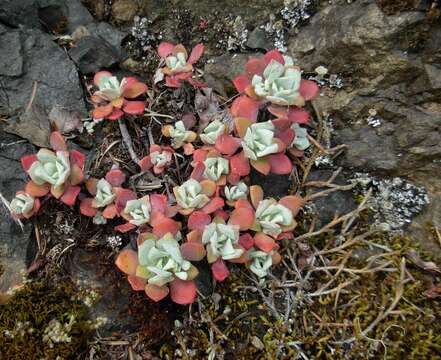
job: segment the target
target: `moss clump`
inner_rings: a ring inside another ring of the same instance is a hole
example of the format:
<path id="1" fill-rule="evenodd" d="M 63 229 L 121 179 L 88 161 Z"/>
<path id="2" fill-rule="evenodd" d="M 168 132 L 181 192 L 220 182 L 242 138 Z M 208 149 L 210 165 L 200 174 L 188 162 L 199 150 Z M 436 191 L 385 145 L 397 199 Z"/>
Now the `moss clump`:
<path id="1" fill-rule="evenodd" d="M 29 284 L 15 295 L 4 305 L 0 306 L 0 346 L 2 359 L 26 360 L 33 359 L 85 359 L 88 341 L 92 336 L 92 328 L 86 318 L 86 307 L 79 302 L 70 300 L 73 293 L 72 288 L 67 284 L 61 284 L 56 287 L 51 287 L 42 282 Z M 57 323 L 69 331 L 64 331 L 64 339 L 58 331 L 59 342 L 47 334 L 50 328 L 56 328 Z"/>

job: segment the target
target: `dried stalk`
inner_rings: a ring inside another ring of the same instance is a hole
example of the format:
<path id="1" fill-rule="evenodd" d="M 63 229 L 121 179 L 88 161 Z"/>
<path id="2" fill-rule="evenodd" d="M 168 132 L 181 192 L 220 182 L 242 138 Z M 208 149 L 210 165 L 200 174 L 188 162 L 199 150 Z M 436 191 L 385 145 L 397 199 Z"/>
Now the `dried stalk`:
<path id="1" fill-rule="evenodd" d="M 130 156 L 133 162 L 134 162 L 139 165 L 139 160 L 133 148 L 132 141 L 130 136 L 124 119 L 120 118 L 118 121 L 119 126 L 122 137 Z"/>

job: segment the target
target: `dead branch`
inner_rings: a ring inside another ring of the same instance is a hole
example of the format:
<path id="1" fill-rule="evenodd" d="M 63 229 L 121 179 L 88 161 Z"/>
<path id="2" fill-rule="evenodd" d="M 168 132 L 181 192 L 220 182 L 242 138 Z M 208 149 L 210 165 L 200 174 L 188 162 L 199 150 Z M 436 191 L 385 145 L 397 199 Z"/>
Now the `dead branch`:
<path id="1" fill-rule="evenodd" d="M 120 118 L 118 121 L 119 126 L 122 137 L 130 156 L 133 162 L 134 162 L 139 165 L 139 160 L 133 148 L 132 141 L 130 136 L 124 119 Z"/>

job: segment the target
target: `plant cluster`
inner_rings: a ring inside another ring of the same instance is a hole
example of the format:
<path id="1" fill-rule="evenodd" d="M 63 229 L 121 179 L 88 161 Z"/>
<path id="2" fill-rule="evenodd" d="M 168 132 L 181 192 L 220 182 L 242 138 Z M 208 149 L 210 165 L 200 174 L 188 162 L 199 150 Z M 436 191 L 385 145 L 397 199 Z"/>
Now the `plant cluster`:
<path id="1" fill-rule="evenodd" d="M 123 219 L 123 223 L 115 226 L 115 230 L 122 233 L 133 231 L 138 233 L 136 250 L 129 245 L 118 254 L 115 265 L 126 274 L 132 289 L 145 292 L 149 298 L 158 301 L 170 294 L 173 301 L 179 304 L 191 304 L 196 296 L 196 286 L 193 280 L 199 273 L 194 263 L 206 259 L 211 266 L 213 277 L 221 282 L 229 276 L 228 262 L 245 264 L 258 278 L 264 278 L 273 266 L 281 261 L 278 240 L 294 238 L 293 230 L 296 226 L 295 217 L 305 201 L 298 195 L 289 195 L 279 199 L 265 198 L 262 187 L 248 183 L 251 167 L 263 174 L 290 174 L 294 168 L 289 156 L 300 157 L 309 145 L 307 130 L 301 126 L 309 121 L 309 113 L 304 107 L 306 102 L 318 95 L 319 89 L 315 82 L 301 79 L 301 72 L 289 56 L 283 56 L 274 49 L 260 59 L 251 58 L 246 65 L 245 73 L 232 81 L 240 94 L 233 102 L 229 110 L 234 120 L 231 124 L 217 120 L 197 126 L 195 119 L 185 119 L 162 127 L 162 134 L 170 140 L 170 145 L 151 144 L 150 153 L 137 162 L 141 171 L 162 174 L 172 163 L 177 151 L 182 147 L 184 156 L 191 156 L 192 175 L 181 184 L 173 187 L 173 195 L 153 193 L 140 197 L 133 190 L 123 187 L 127 177 L 119 168 L 113 168 L 102 178 L 85 177 L 83 173 L 85 156 L 77 150 L 68 151 L 65 140 L 59 132 L 53 132 L 49 140 L 53 150 L 41 149 L 37 154 L 22 157 L 23 166 L 31 179 L 11 203 L 12 214 L 18 218 L 28 218 L 36 213 L 47 198 L 52 196 L 71 206 L 80 198 L 80 213 L 94 218 L 94 223 L 102 224 L 111 219 Z M 95 74 L 93 81 L 98 90 L 92 95 L 91 100 L 95 107 L 91 114 L 94 120 L 117 120 L 126 115 L 139 115 L 145 112 L 145 101 L 138 99 L 148 91 L 147 85 L 132 77 L 119 80 L 106 70 Z M 166 87 L 179 88 L 185 81 L 196 88 L 206 86 L 194 76 L 194 65 L 203 54 L 203 44 L 196 45 L 189 56 L 182 45 L 161 43 L 157 52 L 165 65 L 157 70 L 155 82 L 165 80 Z"/>

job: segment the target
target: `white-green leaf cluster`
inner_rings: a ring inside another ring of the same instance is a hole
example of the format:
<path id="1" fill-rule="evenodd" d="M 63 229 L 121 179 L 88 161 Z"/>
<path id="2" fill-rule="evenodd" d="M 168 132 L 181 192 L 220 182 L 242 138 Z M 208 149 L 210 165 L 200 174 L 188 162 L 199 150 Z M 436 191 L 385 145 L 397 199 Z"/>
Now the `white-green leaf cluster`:
<path id="1" fill-rule="evenodd" d="M 163 167 L 170 163 L 171 161 L 172 155 L 170 151 L 166 151 L 158 152 L 160 151 L 155 151 L 150 154 L 150 156 L 152 164 L 158 167 Z"/>
<path id="2" fill-rule="evenodd" d="M 178 205 L 184 209 L 201 208 L 206 205 L 209 201 L 208 196 L 202 193 L 202 188 L 199 182 L 193 179 L 189 179 L 179 186 L 174 188 L 174 192 Z"/>
<path id="3" fill-rule="evenodd" d="M 294 123 L 291 127 L 294 131 L 295 132 L 295 136 L 293 141 L 291 145 L 292 146 L 302 151 L 307 149 L 310 145 L 309 138 L 308 140 L 307 134 L 308 136 L 307 130 L 296 123 Z"/>
<path id="4" fill-rule="evenodd" d="M 202 237 L 203 244 L 207 245 L 207 258 L 209 262 L 214 262 L 219 257 L 225 260 L 229 260 L 238 258 L 243 254 L 244 250 L 238 246 L 239 236 L 239 228 L 235 226 L 218 223 L 211 223 L 205 227 Z"/>
<path id="5" fill-rule="evenodd" d="M 94 94 L 97 95 L 103 99 L 109 101 L 111 101 L 118 98 L 122 96 L 123 89 L 125 82 L 124 78 L 120 84 L 119 80 L 114 76 L 102 76 L 99 81 L 98 86 L 99 90 Z"/>
<path id="6" fill-rule="evenodd" d="M 263 73 L 263 76 L 258 75 L 254 75 L 252 79 L 252 85 L 256 94 L 261 97 L 275 104 L 286 106 L 295 104 L 296 98 L 300 95 L 299 91 L 301 79 L 301 74 L 299 70 L 293 66 L 292 58 L 284 55 L 285 65 L 273 60 L 267 65 Z"/>
<path id="7" fill-rule="evenodd" d="M 10 202 L 10 207 L 13 213 L 17 215 L 20 215 L 29 213 L 33 210 L 34 206 L 34 198 L 30 195 L 26 193 L 19 193 L 21 194 L 17 194 L 15 198 Z"/>
<path id="8" fill-rule="evenodd" d="M 256 210 L 255 216 L 257 221 L 262 228 L 263 232 L 270 235 L 275 236 L 279 235 L 282 231 L 282 226 L 288 226 L 292 224 L 293 220 L 293 216 L 291 210 L 284 206 L 275 202 L 275 200 L 267 199 L 260 202 Z"/>
<path id="9" fill-rule="evenodd" d="M 190 139 L 191 139 L 192 133 L 191 131 L 186 130 L 184 123 L 181 121 L 177 121 L 170 129 L 170 136 L 172 139 L 172 145 L 174 148 L 178 148 L 182 146 L 182 145 Z"/>
<path id="10" fill-rule="evenodd" d="M 274 133 L 275 127 L 271 121 L 267 121 L 253 124 L 249 126 L 242 141 L 242 146 L 246 157 L 252 160 L 256 160 L 267 155 L 279 152 L 279 146 L 274 140 Z"/>
<path id="11" fill-rule="evenodd" d="M 147 239 L 138 246 L 138 256 L 139 266 L 136 275 L 147 280 L 150 285 L 162 286 L 172 281 L 176 278 L 183 280 L 190 280 L 190 276 L 189 272 L 192 267 L 191 263 L 183 258 L 181 253 L 179 244 L 175 238 L 169 233 L 168 233 L 158 240 L 151 238 Z"/>
<path id="12" fill-rule="evenodd" d="M 249 259 L 251 260 L 250 265 L 250 270 L 260 278 L 263 278 L 267 276 L 270 269 L 272 265 L 272 253 L 268 253 L 258 250 L 251 250 L 248 254 Z"/>
<path id="13" fill-rule="evenodd" d="M 222 175 L 227 175 L 229 172 L 229 161 L 221 157 L 207 157 L 204 162 L 205 169 L 203 175 L 208 179 L 214 181 L 218 181 Z"/>
<path id="14" fill-rule="evenodd" d="M 246 199 L 248 196 L 248 189 L 247 185 L 243 182 L 239 182 L 237 185 L 229 186 L 231 187 L 225 186 L 224 191 L 227 200 L 231 201 L 235 201 L 241 199 Z"/>
<path id="15" fill-rule="evenodd" d="M 97 182 L 96 186 L 97 190 L 93 203 L 92 202 L 93 207 L 98 208 L 104 207 L 113 202 L 116 196 L 117 195 L 113 193 L 113 188 L 111 184 L 105 179 L 101 179 Z"/>
<path id="16" fill-rule="evenodd" d="M 46 183 L 49 183 L 55 187 L 62 186 L 68 178 L 70 174 L 70 170 L 69 153 L 65 151 L 58 151 L 55 153 L 47 149 L 40 149 L 37 155 L 37 160 L 31 166 L 28 172 L 32 180 L 38 185 L 42 185 Z"/>
<path id="17" fill-rule="evenodd" d="M 165 60 L 166 64 L 166 65 L 171 71 L 173 73 L 185 72 L 188 70 L 186 53 L 180 52 L 179 52 L 175 55 L 168 56 Z"/>
<path id="18" fill-rule="evenodd" d="M 216 143 L 216 139 L 225 132 L 225 124 L 220 121 L 221 120 L 216 119 L 210 123 L 205 128 L 200 136 L 201 140 L 206 144 L 213 145 Z"/>
<path id="19" fill-rule="evenodd" d="M 149 222 L 150 218 L 151 207 L 150 202 L 148 196 L 139 199 L 131 200 L 127 201 L 124 211 L 125 213 L 130 215 L 132 219 L 128 221 L 136 226 L 140 226 Z"/>

